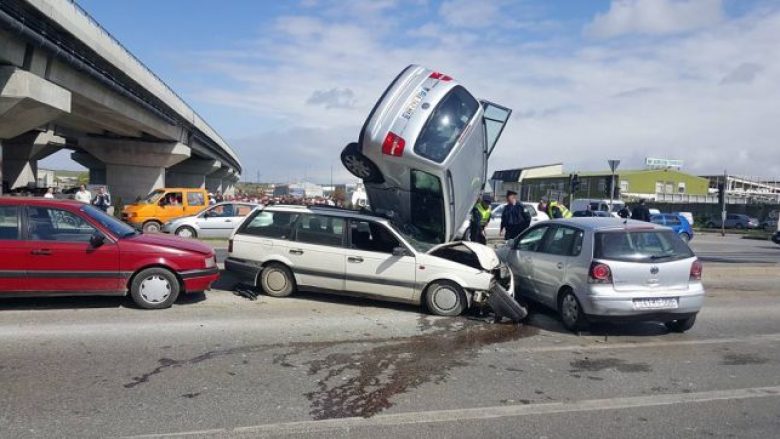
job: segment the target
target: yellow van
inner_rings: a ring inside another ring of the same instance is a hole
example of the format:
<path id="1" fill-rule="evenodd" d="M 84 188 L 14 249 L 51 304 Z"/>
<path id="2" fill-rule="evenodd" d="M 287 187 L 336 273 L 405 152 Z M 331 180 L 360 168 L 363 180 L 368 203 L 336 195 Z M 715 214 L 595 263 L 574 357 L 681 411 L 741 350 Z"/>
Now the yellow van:
<path id="1" fill-rule="evenodd" d="M 152 192 L 146 197 L 136 203 L 125 205 L 122 214 L 122 220 L 133 226 L 146 232 L 159 232 L 165 222 L 178 217 L 195 215 L 207 206 L 209 202 L 208 193 L 205 189 L 193 188 L 162 188 Z"/>

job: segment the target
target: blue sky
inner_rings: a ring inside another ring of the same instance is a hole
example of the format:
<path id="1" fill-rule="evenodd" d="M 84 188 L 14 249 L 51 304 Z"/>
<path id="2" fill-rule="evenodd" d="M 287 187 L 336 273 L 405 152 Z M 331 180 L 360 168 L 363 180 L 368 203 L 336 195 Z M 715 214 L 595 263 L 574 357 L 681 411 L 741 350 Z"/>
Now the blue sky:
<path id="1" fill-rule="evenodd" d="M 388 82 L 408 63 L 420 63 L 455 76 L 477 95 L 515 109 L 513 117 L 496 152 L 493 169 L 563 161 L 569 170 L 604 169 L 606 158 L 621 158 L 627 167 L 639 167 L 646 156 L 684 159 L 691 172 L 720 172 L 725 167 L 740 174 L 780 175 L 780 106 L 776 103 L 780 85 L 780 12 L 777 1 L 745 0 L 535 0 L 436 1 L 416 0 L 307 0 L 280 2 L 237 0 L 146 0 L 120 1 L 82 0 L 78 3 L 183 97 L 241 154 L 249 180 L 260 173 L 263 180 L 328 179 L 331 166 L 337 179 L 349 179 L 337 159 L 343 145 L 356 138 L 363 119 Z"/>

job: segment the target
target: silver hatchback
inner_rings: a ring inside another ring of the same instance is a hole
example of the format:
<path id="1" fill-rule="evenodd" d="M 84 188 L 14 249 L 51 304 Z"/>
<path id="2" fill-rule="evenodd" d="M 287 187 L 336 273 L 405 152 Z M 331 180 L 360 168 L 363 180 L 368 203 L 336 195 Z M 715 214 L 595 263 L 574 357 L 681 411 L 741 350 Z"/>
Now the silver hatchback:
<path id="1" fill-rule="evenodd" d="M 583 329 L 589 321 L 658 321 L 666 323 L 670 330 L 682 332 L 691 328 L 702 305 L 705 292 L 701 281 L 702 265 L 686 243 L 670 229 L 650 223 L 612 218 L 591 217 L 540 222 L 515 239 L 497 249 L 498 257 L 508 264 L 514 274 L 518 297 L 525 297 L 558 311 L 564 325 L 572 331 Z"/>

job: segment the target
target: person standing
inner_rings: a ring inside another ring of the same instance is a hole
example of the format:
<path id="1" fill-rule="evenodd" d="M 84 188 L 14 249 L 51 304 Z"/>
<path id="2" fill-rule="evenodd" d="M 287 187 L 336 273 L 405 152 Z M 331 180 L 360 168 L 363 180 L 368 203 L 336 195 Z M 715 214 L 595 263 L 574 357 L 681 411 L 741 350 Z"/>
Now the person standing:
<path id="1" fill-rule="evenodd" d="M 572 218 L 573 215 L 564 205 L 554 200 L 549 202 L 545 196 L 539 206 L 544 206 L 545 210 L 544 210 L 548 215 L 550 219 Z"/>
<path id="2" fill-rule="evenodd" d="M 74 198 L 75 200 L 86 204 L 90 204 L 92 200 L 92 194 L 86 189 L 85 185 L 80 185 L 80 189 L 75 193 Z"/>
<path id="3" fill-rule="evenodd" d="M 530 226 L 531 221 L 531 217 L 523 204 L 517 201 L 517 193 L 511 190 L 507 192 L 507 203 L 502 213 L 500 229 L 500 234 L 507 240 L 513 239 Z"/>
<path id="4" fill-rule="evenodd" d="M 44 193 L 43 198 L 51 199 L 55 198 L 53 193 L 53 189 L 51 188 L 47 188 L 47 190 L 45 194 Z"/>
<path id="5" fill-rule="evenodd" d="M 646 199 L 640 199 L 639 204 L 635 207 L 631 213 L 631 218 L 637 220 L 641 221 L 650 222 L 650 217 L 651 217 L 649 209 L 646 204 Z"/>
<path id="6" fill-rule="evenodd" d="M 491 212 L 490 205 L 493 198 L 485 194 L 477 201 L 471 212 L 471 218 L 469 230 L 470 234 L 470 240 L 477 243 L 486 244 L 486 236 L 484 230 L 491 217 Z"/>
<path id="7" fill-rule="evenodd" d="M 109 208 L 112 204 L 111 202 L 111 198 L 110 194 L 106 191 L 105 187 L 101 187 L 98 189 L 98 193 L 95 198 L 92 202 L 93 205 L 102 211 L 107 212 Z"/>

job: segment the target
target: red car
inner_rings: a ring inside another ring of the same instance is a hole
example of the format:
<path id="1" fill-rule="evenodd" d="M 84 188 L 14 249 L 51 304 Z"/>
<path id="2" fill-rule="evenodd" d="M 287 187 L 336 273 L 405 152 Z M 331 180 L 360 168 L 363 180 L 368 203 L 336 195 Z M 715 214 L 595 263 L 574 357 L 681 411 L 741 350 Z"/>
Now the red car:
<path id="1" fill-rule="evenodd" d="M 129 292 L 136 304 L 143 308 L 154 309 L 170 307 L 180 293 L 200 292 L 209 289 L 219 274 L 213 249 L 198 242 L 172 236 L 143 234 L 92 206 L 73 201 L 36 198 L 0 198 L 0 296 L 26 297 L 30 296 L 125 295 Z"/>

